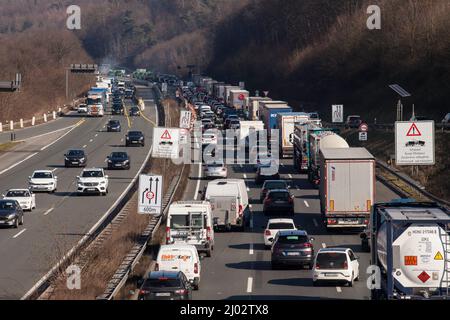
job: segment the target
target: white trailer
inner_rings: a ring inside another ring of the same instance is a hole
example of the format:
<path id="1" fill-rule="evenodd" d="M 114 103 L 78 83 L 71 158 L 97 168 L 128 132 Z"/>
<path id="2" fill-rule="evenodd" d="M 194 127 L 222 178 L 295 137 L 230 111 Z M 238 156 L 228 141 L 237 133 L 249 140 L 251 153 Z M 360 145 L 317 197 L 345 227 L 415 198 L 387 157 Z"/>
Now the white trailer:
<path id="1" fill-rule="evenodd" d="M 280 131 L 280 156 L 283 158 L 292 157 L 293 153 L 293 142 L 294 128 L 295 124 L 305 123 L 309 121 L 309 117 L 307 113 L 299 112 L 291 112 L 289 113 L 281 113 L 277 114 L 277 127 Z"/>
<path id="2" fill-rule="evenodd" d="M 228 85 L 229 86 L 225 86 L 224 91 L 223 98 L 226 105 L 231 106 L 228 102 L 229 102 L 229 98 L 231 90 L 240 90 L 240 87 L 236 86 Z"/>
<path id="3" fill-rule="evenodd" d="M 248 137 L 251 130 L 258 131 L 264 130 L 264 123 L 261 121 L 241 121 L 240 124 L 240 130 L 239 128 L 240 135 L 240 139 L 241 143 Z"/>
<path id="4" fill-rule="evenodd" d="M 230 90 L 228 105 L 233 108 L 237 110 L 243 110 L 245 107 L 246 100 L 249 96 L 249 92 L 246 90 Z"/>
<path id="5" fill-rule="evenodd" d="M 371 210 L 375 197 L 375 168 L 376 164 L 373 155 L 368 152 L 365 148 L 320 148 L 320 155 L 321 163 L 319 168 L 320 176 L 320 200 L 322 216 L 327 230 L 334 228 L 365 228 L 368 224 Z"/>
<path id="6" fill-rule="evenodd" d="M 259 109 L 260 107 L 259 105 L 260 101 L 270 101 L 273 99 L 266 97 L 250 97 L 247 99 L 246 110 L 247 112 L 248 110 L 248 119 L 252 121 L 260 119 Z"/>

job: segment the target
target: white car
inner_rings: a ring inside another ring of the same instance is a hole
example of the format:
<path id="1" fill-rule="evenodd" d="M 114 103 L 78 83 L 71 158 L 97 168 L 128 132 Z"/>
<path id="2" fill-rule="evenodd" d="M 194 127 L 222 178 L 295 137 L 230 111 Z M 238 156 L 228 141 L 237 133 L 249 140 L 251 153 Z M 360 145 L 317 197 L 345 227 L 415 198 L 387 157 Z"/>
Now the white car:
<path id="1" fill-rule="evenodd" d="M 91 168 L 89 169 L 84 169 L 79 177 L 77 175 L 77 190 L 79 194 L 86 193 L 94 193 L 104 195 L 108 193 L 109 178 L 104 172 L 103 168 Z"/>
<path id="2" fill-rule="evenodd" d="M 202 136 L 202 145 L 206 145 L 217 144 L 217 134 L 210 132 L 205 132 Z"/>
<path id="3" fill-rule="evenodd" d="M 87 113 L 88 111 L 87 105 L 85 104 L 80 104 L 78 107 L 77 111 L 79 112 L 77 113 Z"/>
<path id="4" fill-rule="evenodd" d="M 282 218 L 279 218 L 275 219 L 269 219 L 269 220 L 266 227 L 265 226 L 264 237 L 264 243 L 266 247 L 267 248 L 273 245 L 273 240 L 274 240 L 276 235 L 279 231 L 290 230 L 297 230 L 297 228 L 293 220 L 294 219 Z"/>
<path id="5" fill-rule="evenodd" d="M 32 192 L 27 189 L 10 189 L 3 195 L 3 199 L 8 200 L 16 200 L 20 205 L 22 209 L 22 210 L 26 210 L 31 211 L 36 208 L 36 203 L 35 196 Z"/>
<path id="6" fill-rule="evenodd" d="M 37 170 L 33 172 L 32 176 L 29 177 L 29 190 L 33 192 L 37 191 L 54 192 L 57 190 L 57 177 L 55 176 L 51 170 Z"/>
<path id="7" fill-rule="evenodd" d="M 315 287 L 320 282 L 327 282 L 331 281 L 336 282 L 345 282 L 349 287 L 353 286 L 354 281 L 358 281 L 360 276 L 359 269 L 359 256 L 358 258 L 350 248 L 324 248 L 319 250 L 315 258 L 312 274 L 313 274 L 313 283 Z"/>
<path id="8" fill-rule="evenodd" d="M 206 166 L 205 171 L 205 177 L 208 178 L 227 178 L 227 168 L 223 161 L 216 161 L 205 165 Z"/>

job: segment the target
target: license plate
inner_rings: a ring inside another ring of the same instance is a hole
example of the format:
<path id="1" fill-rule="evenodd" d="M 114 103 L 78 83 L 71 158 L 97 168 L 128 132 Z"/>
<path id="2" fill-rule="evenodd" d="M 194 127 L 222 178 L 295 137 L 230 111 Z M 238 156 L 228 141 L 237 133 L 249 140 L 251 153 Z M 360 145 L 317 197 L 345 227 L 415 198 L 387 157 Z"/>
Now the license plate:
<path id="1" fill-rule="evenodd" d="M 0 224 L 5 224 L 7 222 L 5 221 L 0 221 Z"/>
<path id="2" fill-rule="evenodd" d="M 138 143 L 138 141 L 132 141 L 132 143 Z"/>
<path id="3" fill-rule="evenodd" d="M 335 277 L 336 275 L 337 274 L 329 273 L 325 273 L 325 275 L 324 273 L 325 277 Z"/>
<path id="4" fill-rule="evenodd" d="M 91 191 L 97 191 L 97 189 L 93 188 L 89 188 L 86 190 Z"/>
<path id="5" fill-rule="evenodd" d="M 156 296 L 170 296 L 170 293 L 156 293 Z"/>
<path id="6" fill-rule="evenodd" d="M 116 167 L 120 167 L 122 165 L 120 164 L 115 164 Z"/>
<path id="7" fill-rule="evenodd" d="M 72 162 L 72 164 L 78 164 L 78 162 Z"/>
<path id="8" fill-rule="evenodd" d="M 299 256 L 299 252 L 287 252 L 286 254 L 289 256 Z"/>
<path id="9" fill-rule="evenodd" d="M 355 220 L 339 220 L 338 223 L 341 224 L 359 224 L 359 221 Z"/>

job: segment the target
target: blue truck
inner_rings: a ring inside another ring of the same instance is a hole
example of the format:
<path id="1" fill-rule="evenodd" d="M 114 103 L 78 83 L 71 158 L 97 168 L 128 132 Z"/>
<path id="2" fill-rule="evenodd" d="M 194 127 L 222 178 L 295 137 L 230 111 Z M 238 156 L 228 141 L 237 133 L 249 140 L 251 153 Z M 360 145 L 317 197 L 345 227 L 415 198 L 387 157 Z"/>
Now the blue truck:
<path id="1" fill-rule="evenodd" d="M 288 106 L 286 102 L 280 101 L 260 101 L 260 113 L 261 119 L 265 125 L 265 129 L 268 130 L 268 134 L 270 137 L 270 130 L 277 129 L 277 114 L 282 113 L 288 113 L 292 112 L 292 107 Z"/>

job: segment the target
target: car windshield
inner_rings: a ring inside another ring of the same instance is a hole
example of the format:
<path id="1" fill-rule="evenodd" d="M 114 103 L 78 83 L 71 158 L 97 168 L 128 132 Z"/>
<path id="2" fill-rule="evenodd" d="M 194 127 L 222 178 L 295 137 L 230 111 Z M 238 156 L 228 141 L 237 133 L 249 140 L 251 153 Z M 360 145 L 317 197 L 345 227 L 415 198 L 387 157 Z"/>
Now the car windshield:
<path id="1" fill-rule="evenodd" d="M 82 176 L 82 177 L 89 178 L 89 177 L 96 178 L 103 177 L 103 175 L 102 171 L 98 170 L 94 170 L 92 171 L 83 171 Z"/>
<path id="2" fill-rule="evenodd" d="M 84 151 L 80 150 L 70 150 L 68 153 L 69 156 L 82 156 L 84 155 Z"/>
<path id="3" fill-rule="evenodd" d="M 148 290 L 154 288 L 178 288 L 182 287 L 182 283 L 180 279 L 176 278 L 175 279 L 162 277 L 162 278 L 151 279 L 147 279 L 144 283 L 143 288 Z"/>
<path id="4" fill-rule="evenodd" d="M 24 190 L 12 190 L 7 192 L 6 197 L 29 197 L 30 195 L 28 191 Z"/>
<path id="5" fill-rule="evenodd" d="M 10 210 L 14 209 L 14 203 L 10 201 L 0 201 L 0 210 Z"/>
<path id="6" fill-rule="evenodd" d="M 341 252 L 324 252 L 322 253 L 318 253 L 317 259 L 317 263 L 320 267 L 322 269 L 340 269 L 344 268 L 344 264 L 347 260 L 346 254 Z"/>
<path id="7" fill-rule="evenodd" d="M 268 227 L 268 229 L 273 230 L 281 230 L 279 229 L 289 230 L 294 229 L 294 227 L 292 223 L 284 222 L 279 222 L 275 223 L 270 223 Z"/>
<path id="8" fill-rule="evenodd" d="M 40 179 L 51 179 L 52 177 L 52 173 L 50 172 L 36 172 L 33 174 L 33 178 Z"/>
<path id="9" fill-rule="evenodd" d="M 278 237 L 278 243 L 285 244 L 300 244 L 308 242 L 308 237 L 305 235 L 283 235 Z"/>
<path id="10" fill-rule="evenodd" d="M 131 131 L 128 133 L 128 136 L 139 137 L 137 136 L 142 136 L 142 133 L 141 132 Z"/>
<path id="11" fill-rule="evenodd" d="M 349 116 L 349 121 L 353 121 L 358 120 L 361 118 L 358 116 L 351 116 L 350 118 Z"/>
<path id="12" fill-rule="evenodd" d="M 268 197 L 274 201 L 287 201 L 289 198 L 289 193 L 287 192 L 270 192 Z"/>
<path id="13" fill-rule="evenodd" d="M 265 189 L 287 189 L 287 185 L 286 182 L 282 181 L 270 181 L 265 183 L 264 186 Z"/>
<path id="14" fill-rule="evenodd" d="M 118 125 L 119 123 L 119 121 L 115 120 L 113 120 L 109 122 L 111 126 L 112 125 Z"/>
<path id="15" fill-rule="evenodd" d="M 127 154 L 123 152 L 114 152 L 111 154 L 111 158 L 127 158 Z"/>
<path id="16" fill-rule="evenodd" d="M 173 229 L 183 229 L 190 228 L 199 229 L 203 228 L 203 221 L 202 217 L 203 217 L 201 213 L 190 213 L 192 214 L 180 215 L 173 215 L 171 216 L 171 220 L 170 227 Z"/>
<path id="17" fill-rule="evenodd" d="M 223 163 L 214 163 L 206 165 L 210 168 L 222 168 L 224 166 Z"/>

